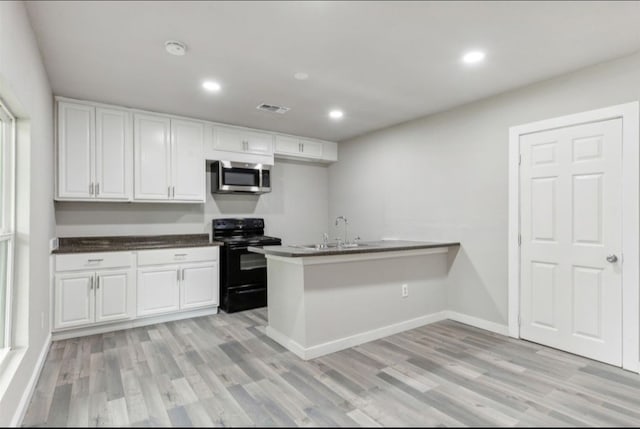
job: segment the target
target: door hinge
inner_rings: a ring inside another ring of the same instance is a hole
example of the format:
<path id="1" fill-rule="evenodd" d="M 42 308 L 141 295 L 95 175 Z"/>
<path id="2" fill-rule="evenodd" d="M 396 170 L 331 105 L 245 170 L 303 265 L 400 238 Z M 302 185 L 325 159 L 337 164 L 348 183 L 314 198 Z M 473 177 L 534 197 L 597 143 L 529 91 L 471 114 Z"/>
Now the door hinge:
<path id="1" fill-rule="evenodd" d="M 518 326 L 521 326 L 521 317 L 522 316 L 518 315 L 518 321 L 517 319 Z"/>
<path id="2" fill-rule="evenodd" d="M 521 246 L 521 234 L 519 234 L 518 237 L 518 246 Z"/>
<path id="3" fill-rule="evenodd" d="M 518 165 L 521 165 L 521 158 L 522 158 L 520 153 L 519 156 Z"/>

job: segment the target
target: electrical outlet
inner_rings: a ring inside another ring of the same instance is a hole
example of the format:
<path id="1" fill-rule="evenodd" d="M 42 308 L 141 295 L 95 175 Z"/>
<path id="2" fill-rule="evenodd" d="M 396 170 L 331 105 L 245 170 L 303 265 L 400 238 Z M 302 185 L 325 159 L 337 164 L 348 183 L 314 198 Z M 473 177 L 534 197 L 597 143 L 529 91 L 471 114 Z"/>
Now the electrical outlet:
<path id="1" fill-rule="evenodd" d="M 404 298 L 408 297 L 409 292 L 408 289 L 408 285 L 406 284 L 402 284 L 402 297 Z"/>

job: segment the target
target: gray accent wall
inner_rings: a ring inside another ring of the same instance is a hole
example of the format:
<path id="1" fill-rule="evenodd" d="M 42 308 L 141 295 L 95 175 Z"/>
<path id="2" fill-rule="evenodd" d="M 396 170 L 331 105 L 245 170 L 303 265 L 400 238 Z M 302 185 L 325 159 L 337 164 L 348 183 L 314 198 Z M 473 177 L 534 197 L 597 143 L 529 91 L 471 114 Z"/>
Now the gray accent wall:
<path id="1" fill-rule="evenodd" d="M 260 195 L 222 194 L 211 194 L 211 172 L 207 167 L 206 204 L 138 203 L 55 202 L 55 212 L 58 236 L 140 235 L 194 233 L 209 233 L 211 229 L 211 219 L 221 217 L 264 217 L 267 234 L 282 238 L 285 243 L 296 244 L 321 242 L 328 225 L 328 167 L 324 164 L 277 159 L 272 170 L 272 192 Z"/>
<path id="2" fill-rule="evenodd" d="M 17 119 L 16 190 L 17 215 L 16 220 L 16 253 L 14 265 L 13 340 L 14 347 L 0 368 L 0 426 L 18 425 L 28 403 L 30 382 L 35 386 L 39 369 L 38 360 L 45 357 L 50 331 L 50 306 L 49 239 L 55 237 L 55 225 L 53 201 L 53 96 L 40 54 L 23 2 L 0 2 L 0 96 Z"/>
<path id="3" fill-rule="evenodd" d="M 500 324 L 507 324 L 508 144 L 509 127 L 535 121 L 640 100 L 640 53 L 597 65 L 457 108 L 371 133 L 339 144 L 339 162 L 329 168 L 329 210 L 330 220 L 341 214 L 349 218 L 351 230 L 365 239 L 389 238 L 461 242 L 461 248 L 451 263 L 448 284 L 447 305 L 449 310 Z M 482 73 L 482 68 L 468 70 L 469 74 Z"/>

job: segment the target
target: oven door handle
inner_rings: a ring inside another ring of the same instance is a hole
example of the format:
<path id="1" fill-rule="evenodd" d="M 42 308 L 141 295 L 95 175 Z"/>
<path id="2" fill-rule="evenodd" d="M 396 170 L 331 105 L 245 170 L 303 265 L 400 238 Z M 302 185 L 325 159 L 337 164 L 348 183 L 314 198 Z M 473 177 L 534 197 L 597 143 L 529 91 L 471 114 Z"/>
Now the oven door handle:
<path id="1" fill-rule="evenodd" d="M 241 246 L 231 246 L 228 248 L 232 251 L 248 251 L 248 247 L 262 247 L 262 245 L 258 244 L 254 245 L 250 244 L 249 245 Z M 248 252 L 251 253 L 255 253 L 253 252 Z"/>
<path id="2" fill-rule="evenodd" d="M 258 269 L 266 269 L 267 266 L 265 265 L 261 265 L 263 266 L 258 266 L 251 268 L 247 268 L 241 269 L 241 271 L 246 272 L 246 271 L 250 271 Z"/>
<path id="3" fill-rule="evenodd" d="M 247 251 L 248 247 L 249 246 L 231 246 L 229 247 L 230 251 Z"/>
<path id="4" fill-rule="evenodd" d="M 259 292 L 259 291 L 266 290 L 266 288 L 253 288 L 255 289 L 243 290 L 234 292 L 234 294 L 239 295 L 243 294 Z"/>

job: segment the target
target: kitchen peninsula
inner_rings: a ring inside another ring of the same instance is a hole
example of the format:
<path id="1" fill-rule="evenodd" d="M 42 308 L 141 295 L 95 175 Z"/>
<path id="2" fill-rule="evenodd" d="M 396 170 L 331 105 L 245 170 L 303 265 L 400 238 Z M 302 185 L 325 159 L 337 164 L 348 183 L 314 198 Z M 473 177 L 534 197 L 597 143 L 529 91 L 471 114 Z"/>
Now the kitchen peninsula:
<path id="1" fill-rule="evenodd" d="M 447 256 L 450 250 L 460 245 L 454 242 L 439 243 L 391 240 L 358 243 L 355 247 L 281 246 L 249 247 L 250 251 L 266 254 L 268 268 L 268 318 L 267 335 L 303 359 L 310 359 L 420 326 L 440 319 L 441 313 L 446 307 L 446 282 L 449 265 Z"/>

